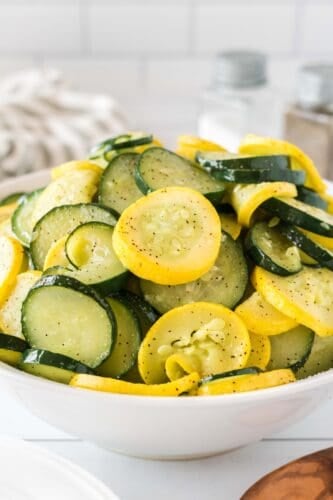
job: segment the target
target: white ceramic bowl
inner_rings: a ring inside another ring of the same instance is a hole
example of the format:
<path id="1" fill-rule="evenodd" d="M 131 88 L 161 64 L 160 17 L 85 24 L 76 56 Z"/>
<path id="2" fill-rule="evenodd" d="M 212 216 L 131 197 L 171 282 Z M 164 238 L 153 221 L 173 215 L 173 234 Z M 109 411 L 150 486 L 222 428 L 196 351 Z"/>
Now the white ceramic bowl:
<path id="1" fill-rule="evenodd" d="M 38 378 L 0 363 L 0 380 L 19 401 L 35 415 L 49 423 L 71 434 L 95 443 L 100 446 L 125 454 L 149 458 L 177 459 L 208 456 L 242 446 L 261 439 L 285 428 L 308 414 L 324 400 L 333 394 L 333 370 L 289 385 L 253 392 L 221 396 L 172 398 L 144 397 L 102 393 L 81 389 L 77 389 Z M 15 191 L 34 189 L 47 183 L 48 177 L 46 173 L 42 172 L 3 183 L 0 187 L 0 197 Z"/>

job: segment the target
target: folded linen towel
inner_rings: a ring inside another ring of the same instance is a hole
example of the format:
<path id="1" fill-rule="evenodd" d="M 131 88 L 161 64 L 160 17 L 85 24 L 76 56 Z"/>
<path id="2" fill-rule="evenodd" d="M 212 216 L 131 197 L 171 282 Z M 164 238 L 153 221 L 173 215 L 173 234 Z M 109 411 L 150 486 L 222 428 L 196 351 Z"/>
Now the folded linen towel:
<path id="1" fill-rule="evenodd" d="M 90 148 L 97 142 L 121 132 L 127 128 L 126 119 L 117 104 L 111 97 L 104 95 L 87 94 L 72 89 L 63 79 L 61 74 L 55 70 L 35 70 L 19 73 L 2 81 L 0 85 L 0 179 L 49 167 L 74 159 L 78 159 L 86 156 Z"/>

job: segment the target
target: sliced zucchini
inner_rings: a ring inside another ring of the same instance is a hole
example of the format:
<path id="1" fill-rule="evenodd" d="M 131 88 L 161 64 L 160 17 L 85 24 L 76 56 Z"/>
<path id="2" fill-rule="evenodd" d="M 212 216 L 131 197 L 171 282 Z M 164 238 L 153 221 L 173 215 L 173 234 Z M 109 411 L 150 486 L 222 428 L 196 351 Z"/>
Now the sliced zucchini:
<path id="1" fill-rule="evenodd" d="M 296 376 L 299 380 L 328 370 L 333 368 L 333 336 L 322 337 L 315 335 L 313 344 L 311 352 L 304 365 L 297 371 Z"/>
<path id="2" fill-rule="evenodd" d="M 44 188 L 41 188 L 23 196 L 20 200 L 19 204 L 12 216 L 12 222 L 11 220 L 12 228 L 13 232 L 21 242 L 24 246 L 29 246 L 33 230 L 33 222 L 32 215 L 35 209 L 38 200 L 42 193 Z"/>
<path id="3" fill-rule="evenodd" d="M 252 281 L 255 287 L 259 292 L 267 301 L 284 314 L 292 318 L 299 323 L 304 325 L 311 329 L 321 336 L 333 335 L 333 272 L 324 268 L 318 268 L 304 267 L 302 271 L 294 275 L 285 277 L 278 276 L 267 271 L 257 266 L 252 274 Z"/>
<path id="4" fill-rule="evenodd" d="M 24 340 L 15 336 L 10 335 L 2 333 L 0 333 L 0 361 L 4 362 L 13 366 L 16 366 L 20 362 L 23 352 L 29 347 L 27 342 Z"/>
<path id="5" fill-rule="evenodd" d="M 49 351 L 38 349 L 28 349 L 23 354 L 19 367 L 21 370 L 31 374 L 37 376 L 65 384 L 69 384 L 70 381 L 75 374 L 93 374 L 94 372 L 87 366 L 82 363 L 62 354 L 54 353 Z"/>
<path id="6" fill-rule="evenodd" d="M 91 159 L 98 158 L 102 156 L 107 157 L 107 153 L 115 150 L 116 151 L 143 145 L 149 144 L 153 142 L 153 135 L 140 132 L 134 132 L 116 136 L 105 140 L 101 142 L 94 146 L 90 152 L 89 157 Z"/>
<path id="7" fill-rule="evenodd" d="M 72 272 L 72 276 L 87 285 L 92 285 L 104 295 L 119 290 L 126 281 L 127 277 L 127 271 L 117 257 L 113 249 L 112 240 L 114 228 L 111 226 L 102 222 L 89 222 L 79 226 L 68 236 L 65 247 L 68 260 L 76 268 Z"/>
<path id="8" fill-rule="evenodd" d="M 45 258 L 51 246 L 61 238 L 70 233 L 78 226 L 87 222 L 95 221 L 102 222 L 114 226 L 117 220 L 117 215 L 112 209 L 93 204 L 77 204 L 75 205 L 65 205 L 54 208 L 43 217 L 38 222 L 34 228 L 32 240 L 30 246 L 31 255 L 34 266 L 38 269 L 43 269 Z"/>
<path id="9" fill-rule="evenodd" d="M 158 190 L 138 200 L 127 208 L 121 215 L 115 229 L 113 236 L 113 247 L 118 257 L 126 268 L 139 277 L 161 284 L 177 285 L 197 279 L 207 272 L 213 265 L 218 255 L 221 238 L 221 224 L 217 212 L 209 201 L 198 192 L 188 188 L 178 187 L 171 187 Z"/>
<path id="10" fill-rule="evenodd" d="M 190 303 L 203 301 L 208 302 L 219 303 L 229 308 L 233 308 L 242 298 L 248 282 L 248 270 L 241 244 L 233 240 L 227 233 L 223 233 L 221 243 L 219 254 L 212 268 L 200 278 L 194 281 L 181 285 L 171 286 L 159 285 L 150 281 L 145 280 L 141 280 L 140 285 L 145 298 L 153 307 L 161 313 L 163 313 L 175 307 Z"/>
<path id="11" fill-rule="evenodd" d="M 253 134 L 247 134 L 239 146 L 239 153 L 243 154 L 262 155 L 280 154 L 290 156 L 291 160 L 291 168 L 294 170 L 303 170 L 306 174 L 306 181 L 305 185 L 321 193 L 326 190 L 326 186 L 315 166 L 313 162 L 303 151 L 293 144 L 286 141 L 274 139 L 269 137 L 264 137 Z"/>
<path id="12" fill-rule="evenodd" d="M 228 394 L 264 389 L 290 383 L 295 381 L 295 376 L 291 369 L 283 369 L 279 370 L 274 370 L 260 373 L 250 374 L 241 374 L 225 377 L 204 383 L 198 388 L 198 395 L 201 396 Z"/>
<path id="13" fill-rule="evenodd" d="M 114 297 L 121 302 L 124 302 L 126 305 L 134 310 L 140 324 L 142 337 L 144 337 L 147 332 L 150 328 L 157 320 L 160 316 L 158 312 L 145 300 L 141 297 L 137 295 L 126 290 L 123 290 Z"/>
<path id="14" fill-rule="evenodd" d="M 7 196 L 0 200 L 0 206 L 3 206 L 10 205 L 19 201 L 21 197 L 25 195 L 25 193 L 23 192 L 16 192 L 18 193 L 13 193 Z"/>
<path id="15" fill-rule="evenodd" d="M 326 211 L 328 207 L 328 202 L 321 196 L 313 190 L 308 188 L 304 186 L 298 186 L 297 188 L 298 196 L 297 194 L 297 199 L 309 205 L 314 206 Z"/>
<path id="16" fill-rule="evenodd" d="M 277 227 L 271 227 L 267 222 L 257 222 L 249 231 L 245 241 L 245 245 L 248 253 L 256 264 L 273 273 L 283 276 L 287 276 L 299 272 L 302 268 L 302 264 L 298 248 L 290 243 L 286 237 L 282 235 Z"/>
<path id="17" fill-rule="evenodd" d="M 243 368 L 246 364 L 251 350 L 249 335 L 245 326 L 235 313 L 221 305 L 202 302 L 197 302 L 172 309 L 159 318 L 146 335 L 140 347 L 138 359 L 139 370 L 144 381 L 148 384 L 162 383 L 167 381 L 166 366 L 168 359 L 173 358 L 173 369 L 176 376 L 182 373 L 197 371 L 202 377 L 216 373 Z M 169 370 L 169 378 L 174 379 Z"/>
<path id="18" fill-rule="evenodd" d="M 135 153 L 124 153 L 115 157 L 110 163 L 103 173 L 99 186 L 98 195 L 99 202 L 104 205 L 112 208 L 119 213 L 121 213 L 131 204 L 143 196 L 136 183 L 134 177 L 137 162 L 139 155 Z"/>
<path id="19" fill-rule="evenodd" d="M 262 372 L 262 370 L 258 367 L 254 366 L 250 366 L 241 369 L 233 370 L 225 372 L 209 375 L 201 379 L 199 385 L 203 385 L 203 384 L 216 381 L 222 379 L 230 377 L 240 376 L 245 375 L 249 375 L 258 374 Z"/>
<path id="20" fill-rule="evenodd" d="M 281 223 L 278 227 L 282 234 L 291 242 L 300 249 L 307 255 L 314 259 L 315 263 L 327 268 L 333 270 L 333 253 L 329 250 L 316 243 L 309 238 L 295 227 L 291 225 L 286 223 Z"/>
<path id="21" fill-rule="evenodd" d="M 143 339 L 147 332 L 160 316 L 156 310 L 140 296 L 126 290 L 123 290 L 114 297 L 125 305 L 132 310 L 139 320 L 141 334 Z M 127 373 L 122 376 L 123 379 L 129 381 L 129 382 L 142 383 L 143 381 L 138 369 L 137 360 L 132 368 Z"/>
<path id="22" fill-rule="evenodd" d="M 116 324 L 112 310 L 109 304 L 90 288 L 84 285 L 75 279 L 63 276 L 45 276 L 39 280 L 29 292 L 22 306 L 22 332 L 32 348 L 47 350 L 68 356 L 92 368 L 97 367 L 109 356 L 116 337 Z"/>
<path id="23" fill-rule="evenodd" d="M 315 336 L 312 330 L 302 325 L 298 325 L 298 326 L 284 333 L 270 337 L 271 345 L 271 357 L 267 369 L 272 370 L 286 368 L 290 368 L 295 371 L 296 371 L 304 365 L 308 358 L 311 352 Z"/>
<path id="24" fill-rule="evenodd" d="M 117 337 L 111 355 L 95 370 L 98 375 L 109 377 L 118 378 L 124 375 L 133 367 L 136 362 L 141 340 L 141 329 L 139 321 L 134 311 L 123 302 L 113 297 L 106 299 L 111 306 L 116 318 L 117 326 Z"/>
<path id="25" fill-rule="evenodd" d="M 290 160 L 288 156 L 279 155 L 261 156 L 243 156 L 220 152 L 198 152 L 196 159 L 200 165 L 208 170 L 214 178 L 227 182 L 233 182 L 243 184 L 252 184 L 264 182 L 284 181 L 299 185 L 304 184 L 306 174 L 302 171 L 292 171 L 290 168 Z"/>
<path id="26" fill-rule="evenodd" d="M 191 164 L 190 162 L 174 153 L 162 148 L 155 147 L 147 150 L 143 153 L 138 161 L 135 175 L 136 183 L 141 191 L 146 194 L 155 190 L 172 186 L 188 187 L 199 191 L 212 201 L 217 203 L 221 202 L 223 194 L 225 191 L 225 185 L 220 181 L 214 179 L 207 173 L 201 169 Z"/>
<path id="27" fill-rule="evenodd" d="M 307 204 L 295 199 L 277 197 L 267 200 L 261 206 L 275 215 L 276 215 L 284 221 L 324 236 L 333 237 L 333 215 L 319 208 Z"/>

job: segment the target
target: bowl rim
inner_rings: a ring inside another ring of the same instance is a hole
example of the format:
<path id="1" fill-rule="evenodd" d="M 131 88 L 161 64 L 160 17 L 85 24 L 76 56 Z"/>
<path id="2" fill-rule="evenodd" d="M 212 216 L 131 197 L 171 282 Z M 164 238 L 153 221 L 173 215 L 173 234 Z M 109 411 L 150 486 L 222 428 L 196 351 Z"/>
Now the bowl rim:
<path id="1" fill-rule="evenodd" d="M 291 396 L 314 390 L 319 387 L 333 386 L 333 369 L 311 376 L 307 378 L 283 385 L 260 390 L 229 394 L 197 396 L 175 397 L 136 395 L 120 394 L 74 387 L 32 375 L 24 372 L 16 368 L 0 362 L 0 382 L 3 377 L 22 386 L 30 385 L 34 388 L 47 390 L 52 393 L 56 392 L 64 395 L 69 394 L 73 397 L 81 397 L 80 395 L 125 403 L 132 402 L 136 407 L 140 402 L 140 405 L 150 405 L 155 404 L 167 406 L 173 405 L 175 400 L 177 400 L 176 407 L 184 408 L 189 407 L 215 406 L 235 404 L 253 403 L 255 401 L 290 398 Z"/>
<path id="2" fill-rule="evenodd" d="M 328 386 L 333 383 L 333 368 L 325 372 L 319 373 L 302 380 L 280 386 L 252 391 L 238 393 L 209 396 L 189 396 L 180 398 L 174 397 L 149 396 L 118 394 L 73 387 L 45 379 L 23 372 L 0 361 L 0 383 L 3 375 L 4 378 L 25 386 L 28 384 L 39 388 L 43 388 L 65 394 L 70 394 L 74 397 L 79 397 L 83 394 L 87 397 L 94 397 L 127 403 L 132 402 L 136 407 L 139 403 L 143 405 L 149 405 L 156 404 L 167 406 L 174 405 L 173 401 L 177 400 L 177 404 L 180 408 L 191 407 L 202 407 L 204 401 L 205 407 L 235 404 L 241 404 L 249 402 L 289 397 L 295 394 L 306 392 L 314 389 L 320 386 Z M 5 196 L 21 189 L 35 189 L 44 185 L 50 177 L 50 169 L 44 169 L 39 171 L 7 179 L 0 182 L 0 190 L 5 192 L 1 196 Z M 329 191 L 333 192 L 333 183 L 325 180 Z"/>

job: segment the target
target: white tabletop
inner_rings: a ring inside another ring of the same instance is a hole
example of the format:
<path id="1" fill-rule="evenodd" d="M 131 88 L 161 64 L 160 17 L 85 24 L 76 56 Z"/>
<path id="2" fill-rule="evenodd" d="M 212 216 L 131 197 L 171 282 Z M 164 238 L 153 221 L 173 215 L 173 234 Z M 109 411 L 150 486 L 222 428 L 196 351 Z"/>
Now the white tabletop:
<path id="1" fill-rule="evenodd" d="M 238 500 L 243 492 L 261 476 L 287 462 L 308 453 L 333 446 L 333 431 L 331 420 L 333 409 L 333 401 L 324 404 L 314 413 L 295 426 L 288 428 L 284 432 L 258 443 L 218 456 L 201 460 L 164 462 L 160 461 L 150 461 L 118 455 L 98 448 L 93 445 L 80 441 L 53 428 L 31 415 L 7 394 L 1 394 L 0 424 L 1 434 L 25 439 L 34 442 L 73 461 L 105 482 L 123 500 L 207 500 Z"/>

